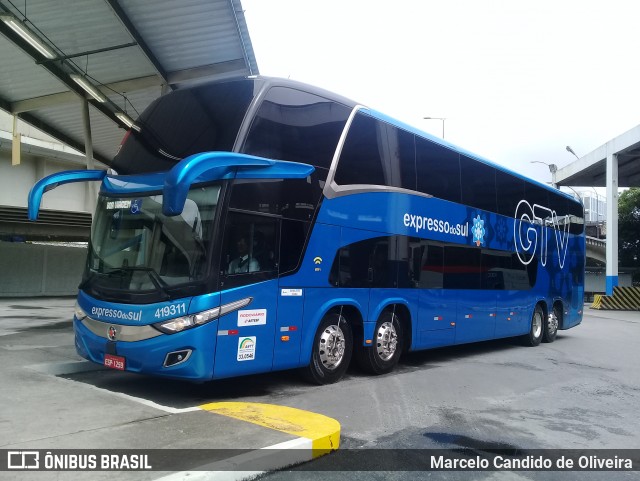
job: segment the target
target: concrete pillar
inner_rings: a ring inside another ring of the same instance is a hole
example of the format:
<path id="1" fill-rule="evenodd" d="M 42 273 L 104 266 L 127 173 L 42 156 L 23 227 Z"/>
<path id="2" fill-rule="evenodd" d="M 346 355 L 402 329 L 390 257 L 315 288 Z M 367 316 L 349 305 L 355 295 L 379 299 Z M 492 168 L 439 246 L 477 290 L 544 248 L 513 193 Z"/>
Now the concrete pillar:
<path id="1" fill-rule="evenodd" d="M 606 295 L 613 295 L 613 288 L 618 285 L 618 161 L 617 154 L 611 152 L 607 152 L 606 169 L 606 268 Z"/>
<path id="2" fill-rule="evenodd" d="M 93 156 L 93 150 L 89 108 L 89 104 L 87 99 L 82 99 L 82 110 L 83 124 L 85 143 L 85 152 L 88 170 L 92 170 L 95 168 L 95 164 Z M 95 205 L 97 196 L 95 182 L 85 182 L 85 209 L 89 212 L 93 213 L 95 209 Z"/>

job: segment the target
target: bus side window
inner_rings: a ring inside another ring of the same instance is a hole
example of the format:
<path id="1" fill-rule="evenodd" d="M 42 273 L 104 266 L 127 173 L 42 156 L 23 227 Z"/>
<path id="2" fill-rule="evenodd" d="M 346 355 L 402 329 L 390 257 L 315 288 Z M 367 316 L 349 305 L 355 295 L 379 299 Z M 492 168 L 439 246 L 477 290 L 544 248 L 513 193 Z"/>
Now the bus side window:
<path id="1" fill-rule="evenodd" d="M 344 126 L 350 114 L 350 109 L 345 106 L 316 95 L 291 88 L 276 86 L 270 89 L 260 107 L 252 124 L 241 152 L 264 157 L 304 163 L 323 168 L 325 177 Z"/>
<path id="2" fill-rule="evenodd" d="M 462 155 L 460 157 L 462 197 L 462 203 L 480 209 L 491 212 L 497 212 L 496 181 L 496 169 L 483 163 Z"/>
<path id="3" fill-rule="evenodd" d="M 357 113 L 351 125 L 343 148 L 335 175 L 335 182 L 340 185 L 366 184 L 373 185 L 390 185 L 391 181 L 389 169 L 385 169 L 383 162 L 383 150 L 387 142 L 386 133 L 386 124 L 362 113 Z"/>
<path id="4" fill-rule="evenodd" d="M 258 276 L 260 281 L 277 277 L 278 263 L 277 240 L 279 229 L 279 219 L 273 217 L 230 212 L 225 231 L 221 263 L 221 274 L 226 279 L 223 283 L 225 287 L 241 285 L 256 282 Z"/>
<path id="5" fill-rule="evenodd" d="M 441 199 L 459 203 L 461 199 L 460 172 L 459 153 L 422 138 L 416 138 L 416 152 L 417 186 L 418 191 L 428 194 Z"/>

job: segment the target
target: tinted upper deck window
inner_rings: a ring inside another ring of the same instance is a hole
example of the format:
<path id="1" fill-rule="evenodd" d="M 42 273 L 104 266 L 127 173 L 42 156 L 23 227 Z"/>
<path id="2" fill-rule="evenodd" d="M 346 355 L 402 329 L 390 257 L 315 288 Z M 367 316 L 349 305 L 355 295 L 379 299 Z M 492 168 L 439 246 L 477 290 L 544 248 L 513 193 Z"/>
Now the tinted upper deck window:
<path id="1" fill-rule="evenodd" d="M 483 210 L 493 212 L 497 212 L 496 183 L 496 169 L 486 164 L 463 155 L 460 158 L 461 171 L 462 203 Z"/>
<path id="2" fill-rule="evenodd" d="M 416 138 L 417 189 L 421 192 L 432 195 L 439 198 L 459 203 L 461 198 L 459 153 L 425 139 L 420 138 Z"/>
<path id="3" fill-rule="evenodd" d="M 213 83 L 172 92 L 154 101 L 140 116 L 136 123 L 140 128 L 140 133 L 133 129 L 113 161 L 113 168 L 121 174 L 153 172 L 167 170 L 184 158 L 194 154 L 210 151 L 232 151 L 241 124 L 253 96 L 257 81 L 245 79 L 233 81 Z"/>
<path id="4" fill-rule="evenodd" d="M 286 87 L 274 87 L 269 90 L 256 115 L 242 149 L 243 153 L 274 159 L 305 163 L 327 169 L 330 165 L 343 129 L 351 110 L 346 106 L 316 95 Z"/>
<path id="5" fill-rule="evenodd" d="M 383 144 L 386 140 L 386 124 L 359 112 L 351 123 L 347 137 L 341 153 L 335 176 L 335 182 L 340 185 L 360 184 L 379 185 L 391 185 L 391 173 L 383 166 Z"/>
<path id="6" fill-rule="evenodd" d="M 519 202 L 525 198 L 525 184 L 524 180 L 506 172 L 496 169 L 496 188 L 498 200 L 497 213 L 507 216 L 514 217 Z"/>

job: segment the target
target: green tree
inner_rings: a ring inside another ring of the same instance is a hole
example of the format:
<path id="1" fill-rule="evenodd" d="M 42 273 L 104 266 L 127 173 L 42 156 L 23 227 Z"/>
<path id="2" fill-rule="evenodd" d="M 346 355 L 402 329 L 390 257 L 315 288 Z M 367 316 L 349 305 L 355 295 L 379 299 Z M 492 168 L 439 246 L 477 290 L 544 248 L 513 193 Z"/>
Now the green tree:
<path id="1" fill-rule="evenodd" d="M 619 228 L 618 232 L 619 240 L 619 265 L 626 267 L 640 267 L 640 188 L 632 188 L 620 194 L 618 206 Z"/>

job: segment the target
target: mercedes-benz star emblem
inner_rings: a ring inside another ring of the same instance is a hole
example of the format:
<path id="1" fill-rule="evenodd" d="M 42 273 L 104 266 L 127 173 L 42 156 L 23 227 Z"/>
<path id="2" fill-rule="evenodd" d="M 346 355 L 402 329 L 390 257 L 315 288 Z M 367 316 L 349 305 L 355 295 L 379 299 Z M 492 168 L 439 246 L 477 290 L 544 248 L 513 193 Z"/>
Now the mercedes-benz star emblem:
<path id="1" fill-rule="evenodd" d="M 109 340 L 114 341 L 116 340 L 117 332 L 116 327 L 112 325 L 109 328 L 107 333 Z"/>

